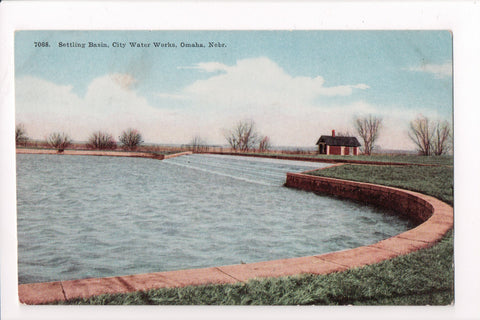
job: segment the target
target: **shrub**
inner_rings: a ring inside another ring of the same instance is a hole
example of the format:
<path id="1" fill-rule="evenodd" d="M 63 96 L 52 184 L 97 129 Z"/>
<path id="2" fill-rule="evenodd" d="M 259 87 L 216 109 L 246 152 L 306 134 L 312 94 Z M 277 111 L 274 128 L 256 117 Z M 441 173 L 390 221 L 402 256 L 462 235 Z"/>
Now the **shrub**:
<path id="1" fill-rule="evenodd" d="M 188 150 L 190 150 L 194 152 L 200 152 L 208 150 L 208 146 L 206 141 L 202 138 L 199 136 L 194 136 L 187 146 Z"/>
<path id="2" fill-rule="evenodd" d="M 58 149 L 60 151 L 62 151 L 70 145 L 72 141 L 68 135 L 62 132 L 53 132 L 47 139 L 47 144 L 51 147 Z"/>
<path id="3" fill-rule="evenodd" d="M 139 146 L 143 143 L 142 136 L 139 131 L 135 129 L 130 128 L 122 132 L 121 137 L 120 135 L 119 140 L 122 144 L 122 148 L 126 150 L 136 150 L 138 146 Z"/>
<path id="4" fill-rule="evenodd" d="M 27 136 L 25 128 L 24 128 L 23 124 L 17 124 L 15 130 L 15 137 L 16 145 L 25 144 L 28 140 L 28 136 Z"/>
<path id="5" fill-rule="evenodd" d="M 260 140 L 259 145 L 259 152 L 269 151 L 267 150 L 271 149 L 271 142 L 269 137 L 267 136 L 265 136 Z"/>
<path id="6" fill-rule="evenodd" d="M 224 136 L 227 141 L 233 150 L 245 152 L 255 148 L 259 141 L 259 134 L 256 128 L 256 123 L 252 120 L 240 120 L 232 129 L 224 131 Z"/>
<path id="7" fill-rule="evenodd" d="M 96 131 L 89 137 L 87 145 L 88 148 L 92 149 L 111 150 L 116 149 L 117 145 L 117 144 L 112 135 L 106 132 L 98 131 Z"/>

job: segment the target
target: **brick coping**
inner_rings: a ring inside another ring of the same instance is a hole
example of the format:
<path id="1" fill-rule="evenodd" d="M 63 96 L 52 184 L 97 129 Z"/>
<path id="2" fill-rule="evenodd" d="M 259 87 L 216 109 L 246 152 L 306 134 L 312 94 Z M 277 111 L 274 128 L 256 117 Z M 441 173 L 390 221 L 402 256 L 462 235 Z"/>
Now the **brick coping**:
<path id="1" fill-rule="evenodd" d="M 373 244 L 351 249 L 304 257 L 275 260 L 253 263 L 196 269 L 181 270 L 101 278 L 96 278 L 40 283 L 22 284 L 18 286 L 19 299 L 22 304 L 41 304 L 78 298 L 84 298 L 104 294 L 122 293 L 168 287 L 181 287 L 193 285 L 239 283 L 256 278 L 277 277 L 304 274 L 327 274 L 376 263 L 432 246 L 442 238 L 453 226 L 453 207 L 433 197 L 419 193 L 396 188 L 338 179 L 313 176 L 302 174 L 287 173 L 286 186 L 310 191 L 334 194 L 353 199 L 364 198 L 369 202 L 382 201 L 384 195 L 389 201 L 394 203 L 397 212 L 415 217 L 424 222 L 416 227 L 400 234 Z"/>

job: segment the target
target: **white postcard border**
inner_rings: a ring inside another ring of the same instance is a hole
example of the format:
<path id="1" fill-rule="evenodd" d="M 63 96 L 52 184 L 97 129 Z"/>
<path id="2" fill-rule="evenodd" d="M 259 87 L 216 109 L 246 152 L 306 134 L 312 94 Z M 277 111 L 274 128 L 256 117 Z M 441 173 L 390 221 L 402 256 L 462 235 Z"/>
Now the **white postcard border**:
<path id="1" fill-rule="evenodd" d="M 478 3 L 467 1 L 382 2 L 378 1 L 336 2 L 250 2 L 101 2 L 20 1 L 0 3 L 0 139 L 1 212 L 1 310 L 3 319 L 82 319 L 86 318 L 119 319 L 138 318 L 140 313 L 142 319 L 164 318 L 225 318 L 240 319 L 254 315 L 265 319 L 316 318 L 320 315 L 333 319 L 347 319 L 354 318 L 383 319 L 386 315 L 390 319 L 460 319 L 479 317 L 478 296 L 480 285 L 478 270 L 480 249 L 478 231 L 480 206 L 476 201 L 480 193 L 475 177 L 480 177 L 480 163 L 474 142 L 480 141 L 478 132 L 474 133 L 479 122 L 478 106 L 480 95 L 478 90 L 480 67 L 480 11 Z M 17 299 L 15 173 L 15 147 L 13 140 L 15 114 L 14 107 L 14 65 L 13 43 L 15 30 L 49 30 L 310 30 L 452 30 L 454 41 L 455 149 L 455 306 L 451 307 L 279 307 L 120 307 L 20 306 Z"/>

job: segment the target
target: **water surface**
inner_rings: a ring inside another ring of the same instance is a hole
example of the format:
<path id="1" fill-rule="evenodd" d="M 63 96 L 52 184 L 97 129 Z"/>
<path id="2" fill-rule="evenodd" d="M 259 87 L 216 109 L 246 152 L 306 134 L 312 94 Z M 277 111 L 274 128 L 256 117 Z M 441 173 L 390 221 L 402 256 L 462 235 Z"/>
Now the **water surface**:
<path id="1" fill-rule="evenodd" d="M 412 225 L 391 213 L 357 203 L 283 187 L 286 172 L 298 172 L 329 165 L 317 163 L 228 156 L 202 155 L 184 156 L 161 161 L 151 159 L 83 156 L 17 154 L 17 202 L 19 282 L 25 283 L 113 276 L 254 262 L 319 254 L 374 243 L 407 230 Z"/>

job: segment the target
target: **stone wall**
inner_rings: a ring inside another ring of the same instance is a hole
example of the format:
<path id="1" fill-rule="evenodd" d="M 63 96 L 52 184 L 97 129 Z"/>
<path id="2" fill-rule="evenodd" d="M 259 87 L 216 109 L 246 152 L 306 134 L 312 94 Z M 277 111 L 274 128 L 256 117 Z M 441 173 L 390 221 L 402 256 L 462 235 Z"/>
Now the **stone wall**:
<path id="1" fill-rule="evenodd" d="M 332 195 L 361 202 L 372 205 L 381 207 L 392 210 L 413 220 L 420 223 L 426 221 L 433 213 L 433 208 L 431 204 L 423 199 L 406 190 L 371 184 L 323 177 L 313 176 L 303 174 L 287 173 L 285 186 L 323 194 Z"/>
<path id="2" fill-rule="evenodd" d="M 150 158 L 160 160 L 171 158 L 179 156 L 192 154 L 192 152 L 190 151 L 171 154 L 166 155 L 146 152 L 113 151 L 99 150 L 74 150 L 68 149 L 63 151 L 59 151 L 54 149 L 39 149 L 17 148 L 16 151 L 17 154 L 44 154 L 67 155 L 77 155 L 100 156 L 123 157 L 129 157 Z"/>

